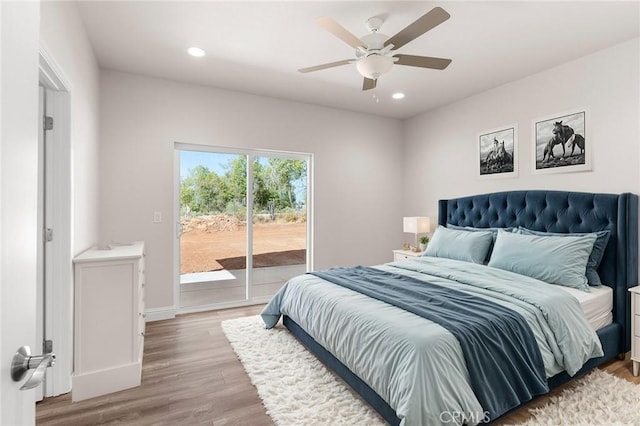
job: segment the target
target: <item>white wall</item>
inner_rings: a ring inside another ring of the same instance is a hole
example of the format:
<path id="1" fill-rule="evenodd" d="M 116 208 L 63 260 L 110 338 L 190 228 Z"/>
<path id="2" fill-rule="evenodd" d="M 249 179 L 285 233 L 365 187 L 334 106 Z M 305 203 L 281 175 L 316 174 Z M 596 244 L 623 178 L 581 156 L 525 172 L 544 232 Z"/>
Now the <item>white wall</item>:
<path id="1" fill-rule="evenodd" d="M 147 309 L 173 307 L 173 260 L 174 226 L 172 221 L 174 176 L 174 142 L 314 153 L 314 212 L 315 230 L 314 267 L 321 268 L 339 265 L 374 264 L 392 260 L 391 250 L 401 244 L 402 174 L 402 125 L 401 121 L 228 91 L 111 71 L 101 71 L 100 209 L 102 213 L 100 239 L 106 241 L 145 240 L 147 250 Z M 153 211 L 160 211 L 165 219 L 159 224 L 153 224 Z"/>
<path id="2" fill-rule="evenodd" d="M 405 215 L 424 214 L 437 217 L 437 200 L 473 194 L 516 189 L 551 189 L 617 193 L 626 191 L 640 193 L 639 167 L 640 163 L 639 39 L 635 39 L 579 59 L 426 113 L 406 121 L 404 158 L 405 174 Z M 593 170 L 589 172 L 546 175 L 532 175 L 532 120 L 586 106 L 590 111 L 588 142 L 593 150 Z M 478 173 L 477 144 L 477 133 L 517 122 L 519 129 L 519 177 L 506 179 L 480 178 Z"/>
<path id="3" fill-rule="evenodd" d="M 41 3 L 40 35 L 42 44 L 63 72 L 65 78 L 70 84 L 71 109 L 72 201 L 72 254 L 78 254 L 98 242 L 98 190 L 99 168 L 98 155 L 99 101 L 99 70 L 75 2 L 46 1 Z"/>

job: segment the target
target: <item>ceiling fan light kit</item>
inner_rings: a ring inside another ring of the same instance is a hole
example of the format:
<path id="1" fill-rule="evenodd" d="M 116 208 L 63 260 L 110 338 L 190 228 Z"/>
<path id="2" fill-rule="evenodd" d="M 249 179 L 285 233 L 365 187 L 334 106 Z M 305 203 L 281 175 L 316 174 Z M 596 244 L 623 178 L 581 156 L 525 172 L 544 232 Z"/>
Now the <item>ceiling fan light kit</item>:
<path id="1" fill-rule="evenodd" d="M 364 77 L 363 90 L 375 89 L 377 80 L 380 76 L 389 72 L 395 63 L 399 65 L 442 70 L 450 64 L 451 59 L 396 54 L 392 49 L 398 49 L 445 21 L 451 16 L 440 7 L 436 7 L 390 38 L 378 32 L 383 22 L 379 17 L 374 17 L 367 20 L 366 24 L 371 33 L 359 39 L 330 17 L 321 17 L 316 19 L 316 23 L 355 49 L 356 60 L 345 60 L 299 69 L 298 71 L 302 73 L 312 72 L 352 63 L 356 63 L 356 69 Z"/>
<path id="2" fill-rule="evenodd" d="M 394 62 L 392 57 L 376 54 L 372 54 L 358 60 L 356 63 L 356 68 L 363 77 L 375 80 L 382 75 L 390 71 Z"/>

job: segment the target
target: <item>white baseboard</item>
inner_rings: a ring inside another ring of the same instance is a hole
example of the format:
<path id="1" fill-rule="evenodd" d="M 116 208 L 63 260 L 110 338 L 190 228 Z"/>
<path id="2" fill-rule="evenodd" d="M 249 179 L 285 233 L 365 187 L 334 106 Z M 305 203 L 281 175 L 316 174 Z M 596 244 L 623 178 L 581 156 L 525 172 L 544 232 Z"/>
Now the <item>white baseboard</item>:
<path id="1" fill-rule="evenodd" d="M 72 378 L 72 402 L 79 401 L 141 385 L 141 376 L 142 364 L 139 362 L 119 366 L 98 371 L 75 375 Z"/>
<path id="2" fill-rule="evenodd" d="M 175 307 L 171 306 L 170 307 L 152 308 L 145 310 L 146 318 L 146 322 L 150 322 L 171 319 L 175 318 L 176 312 Z"/>

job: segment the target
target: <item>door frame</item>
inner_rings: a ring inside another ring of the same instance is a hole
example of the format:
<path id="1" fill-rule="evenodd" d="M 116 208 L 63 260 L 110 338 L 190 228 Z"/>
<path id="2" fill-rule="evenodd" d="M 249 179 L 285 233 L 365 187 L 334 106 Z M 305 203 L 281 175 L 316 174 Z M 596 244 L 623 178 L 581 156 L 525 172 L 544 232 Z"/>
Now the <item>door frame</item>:
<path id="1" fill-rule="evenodd" d="M 54 238 L 47 252 L 46 288 L 44 289 L 45 337 L 53 342 L 53 350 L 56 355 L 56 363 L 54 367 L 47 370 L 43 391 L 45 397 L 60 395 L 71 391 L 73 364 L 73 305 L 72 230 L 73 217 L 71 180 L 72 174 L 71 131 L 70 123 L 71 113 L 71 98 L 72 84 L 41 40 L 39 52 L 39 83 L 47 90 L 46 101 L 46 113 L 54 117 L 54 131 L 47 134 L 51 149 L 53 169 L 50 176 L 53 181 L 50 186 L 54 192 L 49 206 L 52 222 L 47 226 L 54 230 Z M 42 291 L 41 285 L 37 291 Z"/>
<path id="2" fill-rule="evenodd" d="M 180 308 L 180 248 L 179 239 L 181 231 L 180 218 L 180 150 L 224 153 L 248 156 L 247 167 L 247 218 L 253 217 L 253 192 L 249 189 L 253 188 L 253 158 L 258 157 L 274 157 L 294 159 L 298 160 L 303 159 L 307 162 L 307 181 L 306 256 L 306 265 L 307 271 L 313 271 L 313 165 L 314 157 L 312 153 L 259 149 L 242 148 L 175 142 L 174 147 L 174 267 L 174 312 L 178 314 L 253 305 L 268 302 L 269 298 L 252 299 L 250 287 L 247 295 L 247 299 L 242 301 L 227 302 L 186 309 Z M 252 271 L 252 256 L 247 255 L 246 265 L 247 269 L 247 283 L 251 283 Z M 247 227 L 247 247 L 253 247 L 252 227 Z"/>

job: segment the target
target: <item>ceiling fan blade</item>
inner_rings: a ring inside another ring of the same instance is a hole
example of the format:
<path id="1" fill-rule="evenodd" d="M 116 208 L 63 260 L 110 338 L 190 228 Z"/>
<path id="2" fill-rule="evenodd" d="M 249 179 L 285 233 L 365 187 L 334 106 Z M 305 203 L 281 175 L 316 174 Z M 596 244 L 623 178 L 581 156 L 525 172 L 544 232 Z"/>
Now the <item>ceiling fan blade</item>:
<path id="1" fill-rule="evenodd" d="M 450 15 L 443 9 L 439 7 L 436 7 L 428 12 L 385 42 L 385 46 L 392 44 L 394 45 L 394 49 L 398 49 L 413 40 L 450 18 Z"/>
<path id="2" fill-rule="evenodd" d="M 354 61 L 351 59 L 347 59 L 343 60 L 314 66 L 300 69 L 298 71 L 302 73 L 306 73 L 325 69 L 339 66 L 348 64 Z"/>
<path id="3" fill-rule="evenodd" d="M 361 90 L 365 91 L 368 90 L 373 89 L 376 87 L 377 81 L 372 79 L 364 78 L 363 85 L 363 89 Z"/>
<path id="4" fill-rule="evenodd" d="M 315 20 L 317 24 L 335 36 L 339 38 L 352 47 L 356 49 L 361 46 L 364 46 L 364 43 L 358 38 L 330 17 L 320 17 Z"/>
<path id="5" fill-rule="evenodd" d="M 446 68 L 452 61 L 451 59 L 440 58 L 398 54 L 393 56 L 399 60 L 395 63 L 399 65 L 411 66 L 425 68 L 435 69 L 442 70 Z"/>

